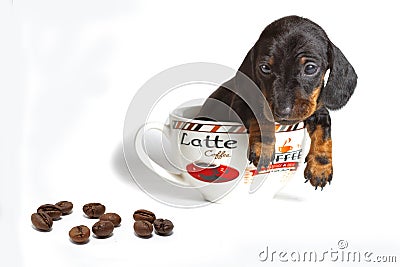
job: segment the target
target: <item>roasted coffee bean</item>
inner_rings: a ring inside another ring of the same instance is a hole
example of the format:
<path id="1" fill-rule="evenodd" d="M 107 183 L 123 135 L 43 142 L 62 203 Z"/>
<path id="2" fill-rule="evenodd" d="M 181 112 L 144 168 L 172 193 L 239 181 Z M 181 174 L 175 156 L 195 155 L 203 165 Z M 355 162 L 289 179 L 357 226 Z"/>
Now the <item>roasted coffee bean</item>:
<path id="1" fill-rule="evenodd" d="M 83 225 L 79 225 L 81 226 L 76 226 L 72 228 L 71 229 L 69 232 L 69 236 L 72 242 L 79 243 L 79 244 L 84 243 L 85 243 L 89 240 L 90 234 L 90 230 L 87 226 Z"/>
<path id="2" fill-rule="evenodd" d="M 155 214 L 152 212 L 144 209 L 140 209 L 136 211 L 135 211 L 133 215 L 134 220 L 137 221 L 142 220 L 147 221 L 151 223 L 153 223 L 156 218 Z"/>
<path id="3" fill-rule="evenodd" d="M 100 203 L 88 203 L 83 206 L 83 212 L 90 218 L 98 218 L 105 213 L 105 206 Z"/>
<path id="4" fill-rule="evenodd" d="M 108 221 L 112 222 L 114 226 L 115 227 L 119 226 L 121 222 L 121 218 L 118 214 L 114 213 L 106 213 L 102 215 L 101 215 L 99 219 L 101 220 Z"/>
<path id="5" fill-rule="evenodd" d="M 170 220 L 166 219 L 156 219 L 154 222 L 154 228 L 156 233 L 160 235 L 170 235 L 174 227 L 173 223 Z"/>
<path id="6" fill-rule="evenodd" d="M 41 205 L 37 210 L 38 213 L 41 212 L 47 213 L 53 220 L 59 220 L 62 214 L 61 208 L 55 205 L 51 204 L 44 204 L 46 205 Z"/>
<path id="7" fill-rule="evenodd" d="M 110 221 L 103 221 L 101 220 L 97 222 L 92 226 L 92 231 L 96 236 L 101 237 L 106 237 L 110 236 L 114 229 L 114 226 L 112 222 Z"/>
<path id="8" fill-rule="evenodd" d="M 53 220 L 52 219 L 48 214 L 43 212 L 38 212 L 40 213 L 34 213 L 31 215 L 31 219 L 32 223 L 34 226 L 36 228 L 43 231 L 49 231 L 51 228 L 53 224 Z"/>
<path id="9" fill-rule="evenodd" d="M 134 230 L 136 234 L 140 237 L 150 237 L 152 234 L 153 230 L 153 226 L 150 222 L 146 221 L 139 220 L 134 222 Z"/>
<path id="10" fill-rule="evenodd" d="M 73 203 L 68 201 L 61 201 L 55 204 L 55 205 L 59 207 L 60 207 L 62 214 L 62 215 L 66 215 L 71 213 L 73 208 Z"/>

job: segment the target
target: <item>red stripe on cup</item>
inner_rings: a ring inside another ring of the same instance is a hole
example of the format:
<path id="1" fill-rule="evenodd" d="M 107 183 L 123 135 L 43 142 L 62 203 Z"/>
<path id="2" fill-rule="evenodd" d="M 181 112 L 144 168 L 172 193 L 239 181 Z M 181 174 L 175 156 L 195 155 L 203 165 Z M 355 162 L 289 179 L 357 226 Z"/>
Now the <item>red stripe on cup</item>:
<path id="1" fill-rule="evenodd" d="M 247 132 L 247 130 L 245 126 L 241 126 L 236 132 L 237 133 L 242 133 Z"/>
<path id="2" fill-rule="evenodd" d="M 215 125 L 211 131 L 209 132 L 217 132 L 220 127 L 219 125 Z"/>

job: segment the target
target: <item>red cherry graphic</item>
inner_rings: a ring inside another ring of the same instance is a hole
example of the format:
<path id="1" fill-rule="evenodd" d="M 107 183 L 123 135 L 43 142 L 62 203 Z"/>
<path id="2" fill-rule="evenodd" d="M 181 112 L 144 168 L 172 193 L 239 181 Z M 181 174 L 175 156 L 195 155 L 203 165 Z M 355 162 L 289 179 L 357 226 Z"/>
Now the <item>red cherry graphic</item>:
<path id="1" fill-rule="evenodd" d="M 215 183 L 220 183 L 227 182 L 231 181 L 235 179 L 239 176 L 239 171 L 231 167 L 223 165 L 217 166 L 213 168 L 206 168 L 197 166 L 193 163 L 192 163 L 188 165 L 187 164 L 186 168 L 189 174 L 196 179 L 197 179 L 204 182 Z"/>

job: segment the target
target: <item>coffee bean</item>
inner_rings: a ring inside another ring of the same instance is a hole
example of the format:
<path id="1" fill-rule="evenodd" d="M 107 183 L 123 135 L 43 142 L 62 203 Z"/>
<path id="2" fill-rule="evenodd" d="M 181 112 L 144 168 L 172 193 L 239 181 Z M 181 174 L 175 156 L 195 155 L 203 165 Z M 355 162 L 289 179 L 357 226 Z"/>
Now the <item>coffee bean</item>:
<path id="1" fill-rule="evenodd" d="M 170 235 L 174 227 L 173 223 L 170 220 L 166 219 L 156 219 L 154 222 L 154 228 L 156 233 L 160 235 Z"/>
<path id="2" fill-rule="evenodd" d="M 152 234 L 153 230 L 153 226 L 150 222 L 146 221 L 139 220 L 134 222 L 134 230 L 136 234 L 140 237 L 150 237 Z"/>
<path id="3" fill-rule="evenodd" d="M 99 219 L 105 221 L 109 221 L 113 223 L 114 227 L 115 227 L 119 226 L 121 222 L 121 218 L 118 214 L 114 213 L 106 213 L 102 215 L 101 215 Z"/>
<path id="4" fill-rule="evenodd" d="M 38 212 L 40 213 L 33 213 L 31 216 L 31 221 L 35 228 L 36 228 L 43 231 L 49 231 L 51 228 L 53 224 L 53 220 L 52 219 L 48 214 L 43 212 Z"/>
<path id="5" fill-rule="evenodd" d="M 89 239 L 90 234 L 90 230 L 87 226 L 83 225 L 79 225 L 81 226 L 76 226 L 72 228 L 71 229 L 69 232 L 69 236 L 72 241 L 79 244 L 86 243 Z"/>
<path id="6" fill-rule="evenodd" d="M 105 213 L 105 206 L 99 203 L 88 203 L 83 206 L 83 212 L 90 218 L 98 218 Z"/>
<path id="7" fill-rule="evenodd" d="M 114 229 L 114 226 L 112 222 L 110 221 L 103 221 L 101 220 L 97 222 L 92 226 L 92 231 L 96 236 L 101 237 L 106 237 L 110 236 Z"/>
<path id="8" fill-rule="evenodd" d="M 142 220 L 147 221 L 151 223 L 153 223 L 156 218 L 155 214 L 152 212 L 144 209 L 140 209 L 136 211 L 135 211 L 133 215 L 134 220 L 137 221 Z"/>
<path id="9" fill-rule="evenodd" d="M 60 207 L 62 214 L 63 215 L 67 215 L 71 213 L 73 208 L 73 203 L 68 201 L 61 201 L 55 204 L 55 205 L 59 207 Z"/>
<path id="10" fill-rule="evenodd" d="M 46 205 L 41 205 L 37 210 L 38 213 L 41 212 L 47 213 L 53 220 L 59 220 L 62 214 L 61 208 L 55 205 L 51 204 L 44 204 Z"/>

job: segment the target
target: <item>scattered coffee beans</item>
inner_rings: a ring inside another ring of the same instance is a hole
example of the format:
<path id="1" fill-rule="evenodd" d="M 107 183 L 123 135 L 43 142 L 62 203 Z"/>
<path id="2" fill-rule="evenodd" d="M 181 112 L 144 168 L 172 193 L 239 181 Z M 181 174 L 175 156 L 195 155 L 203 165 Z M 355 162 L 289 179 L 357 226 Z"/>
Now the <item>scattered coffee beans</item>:
<path id="1" fill-rule="evenodd" d="M 112 222 L 110 221 L 103 221 L 101 220 L 97 222 L 92 226 L 92 231 L 97 237 L 101 237 L 101 238 L 110 236 L 114 229 L 114 226 Z"/>
<path id="2" fill-rule="evenodd" d="M 152 234 L 153 230 L 153 226 L 150 222 L 146 221 L 139 220 L 134 222 L 134 230 L 136 234 L 140 237 L 150 237 Z"/>
<path id="3" fill-rule="evenodd" d="M 170 220 L 166 219 L 156 219 L 154 222 L 154 228 L 156 233 L 160 235 L 170 235 L 174 227 L 173 223 Z"/>
<path id="4" fill-rule="evenodd" d="M 90 218 L 98 218 L 105 213 L 105 206 L 99 203 L 88 203 L 83 206 L 83 212 Z"/>
<path id="5" fill-rule="evenodd" d="M 73 206 L 72 202 L 66 201 L 61 201 L 55 204 L 55 205 L 59 207 L 61 209 L 62 215 L 67 215 L 71 213 L 73 208 Z"/>
<path id="6" fill-rule="evenodd" d="M 135 221 L 139 221 L 141 220 L 143 221 L 147 221 L 151 223 L 152 224 L 156 218 L 155 214 L 153 212 L 143 209 L 138 209 L 140 210 L 135 211 L 133 215 L 133 217 Z"/>
<path id="7" fill-rule="evenodd" d="M 102 215 L 101 215 L 99 219 L 103 221 L 109 221 L 113 223 L 114 227 L 115 227 L 119 226 L 121 222 L 121 218 L 118 214 L 114 213 L 106 213 Z"/>
<path id="8" fill-rule="evenodd" d="M 59 220 L 62 214 L 61 208 L 55 205 L 51 204 L 44 204 L 46 205 L 42 205 L 37 209 L 37 213 L 43 212 L 48 214 L 53 220 Z"/>
<path id="9" fill-rule="evenodd" d="M 53 224 L 53 220 L 52 219 L 48 214 L 43 212 L 38 212 L 40 213 L 33 213 L 31 216 L 31 221 L 35 228 L 36 228 L 43 231 L 49 231 L 51 228 Z"/>
<path id="10" fill-rule="evenodd" d="M 133 217 L 135 221 L 133 226 L 135 234 L 140 237 L 147 238 L 152 236 L 153 228 L 156 234 L 161 235 L 169 235 L 172 233 L 174 226 L 170 220 L 164 219 L 157 219 L 153 212 L 143 209 L 139 209 L 134 212 Z M 83 212 L 86 214 L 88 218 L 99 218 L 101 219 L 92 226 L 92 231 L 94 235 L 100 238 L 110 237 L 113 232 L 114 228 L 121 224 L 121 217 L 116 213 L 105 213 L 106 207 L 100 203 L 88 203 L 83 206 Z M 66 201 L 60 201 L 54 205 L 50 204 L 41 205 L 37 210 L 37 213 L 33 213 L 31 216 L 31 222 L 36 229 L 43 231 L 49 231 L 52 227 L 53 221 L 59 219 L 63 215 L 71 214 L 73 207 L 72 202 Z M 70 229 L 69 234 L 70 240 L 75 243 L 80 244 L 87 243 L 90 237 L 90 229 L 84 225 L 80 225 Z"/>
<path id="11" fill-rule="evenodd" d="M 80 226 L 76 226 L 72 228 L 71 229 L 69 232 L 69 236 L 72 241 L 79 244 L 86 243 L 89 239 L 90 234 L 90 230 L 87 226 L 81 225 Z"/>

